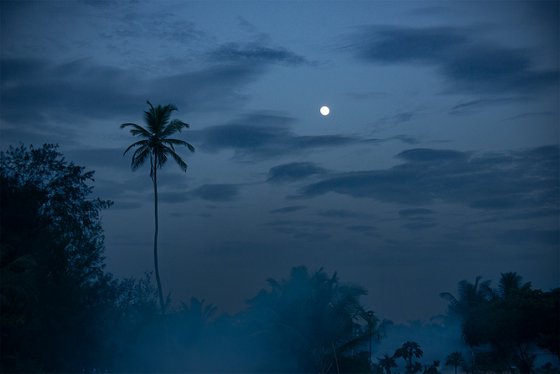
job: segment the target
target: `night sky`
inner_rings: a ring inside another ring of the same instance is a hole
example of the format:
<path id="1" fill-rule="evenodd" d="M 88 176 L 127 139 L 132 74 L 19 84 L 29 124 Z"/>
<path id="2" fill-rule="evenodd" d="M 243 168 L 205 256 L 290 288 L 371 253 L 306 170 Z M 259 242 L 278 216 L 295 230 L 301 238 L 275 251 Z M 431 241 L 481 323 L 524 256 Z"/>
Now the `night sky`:
<path id="1" fill-rule="evenodd" d="M 536 287 L 549 289 L 560 285 L 559 230 L 559 2 L 489 1 L 418 2 L 242 1 L 39 1 L 1 1 L 1 78 L 0 145 L 58 143 L 66 158 L 95 171 L 95 195 L 116 203 L 103 213 L 107 270 L 119 277 L 139 277 L 153 269 L 153 195 L 148 165 L 133 173 L 130 169 L 130 156 L 121 154 L 135 139 L 118 125 L 127 121 L 141 124 L 146 102 L 177 105 L 176 117 L 192 125 L 179 136 L 196 146 L 196 153 L 182 152 L 189 165 L 186 175 L 170 161 L 159 175 L 160 207 L 160 270 L 165 294 L 170 291 L 175 301 L 197 296 L 219 306 L 224 312 L 236 312 L 266 284 L 265 279 L 287 277 L 292 266 L 306 265 L 312 270 L 337 271 L 342 281 L 359 284 L 370 291 L 364 302 L 381 317 L 399 321 L 428 318 L 446 311 L 440 292 L 455 292 L 458 281 L 479 276 L 496 281 L 501 272 L 516 271 Z M 331 114 L 324 118 L 318 111 L 323 104 L 331 107 Z"/>

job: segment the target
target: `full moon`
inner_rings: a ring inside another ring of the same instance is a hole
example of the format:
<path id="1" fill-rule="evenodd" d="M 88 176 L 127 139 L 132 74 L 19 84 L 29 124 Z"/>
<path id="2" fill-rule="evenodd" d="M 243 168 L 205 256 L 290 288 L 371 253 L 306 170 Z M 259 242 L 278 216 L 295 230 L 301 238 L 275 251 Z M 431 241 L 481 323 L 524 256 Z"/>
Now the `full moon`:
<path id="1" fill-rule="evenodd" d="M 328 106 L 322 106 L 320 109 L 320 113 L 324 116 L 328 116 L 330 112 L 330 110 Z"/>

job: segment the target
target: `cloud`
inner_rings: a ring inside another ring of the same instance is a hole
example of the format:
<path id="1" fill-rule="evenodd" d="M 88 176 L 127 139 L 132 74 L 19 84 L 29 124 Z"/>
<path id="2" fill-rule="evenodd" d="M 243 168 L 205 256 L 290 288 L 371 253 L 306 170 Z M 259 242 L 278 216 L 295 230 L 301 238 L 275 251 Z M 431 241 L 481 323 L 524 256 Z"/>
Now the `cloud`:
<path id="1" fill-rule="evenodd" d="M 276 220 L 265 223 L 263 226 L 283 234 L 289 235 L 297 239 L 313 241 L 325 240 L 331 237 L 331 234 L 326 232 L 324 229 L 330 225 L 324 222 L 295 220 Z"/>
<path id="2" fill-rule="evenodd" d="M 410 209 L 404 209 L 399 211 L 399 215 L 406 218 L 411 217 L 424 216 L 428 215 L 429 216 L 434 214 L 435 213 L 433 210 L 424 208 L 412 208 Z"/>
<path id="3" fill-rule="evenodd" d="M 557 175 L 559 164 L 559 146 L 545 146 L 536 148 L 496 153 L 477 154 L 452 150 L 414 149 L 404 151 L 396 156 L 405 161 L 389 169 L 348 172 L 331 175 L 318 182 L 307 185 L 301 191 L 301 196 L 309 198 L 331 193 L 347 195 L 357 198 L 369 198 L 381 201 L 414 205 L 429 204 L 438 201 L 462 204 L 477 209 L 503 209 L 549 207 L 557 205 L 559 201 L 559 182 Z"/>
<path id="4" fill-rule="evenodd" d="M 530 112 L 524 113 L 507 118 L 507 120 L 514 120 L 530 118 L 551 118 L 551 119 L 558 116 L 558 112 L 553 112 L 548 111 L 544 112 Z"/>
<path id="5" fill-rule="evenodd" d="M 252 63 L 278 63 L 288 65 L 299 65 L 306 64 L 307 60 L 303 57 L 283 48 L 278 47 L 274 48 L 263 45 L 257 42 L 246 44 L 232 43 L 223 44 L 209 53 L 209 58 L 213 61 L 221 62 Z"/>
<path id="6" fill-rule="evenodd" d="M 560 75 L 558 70 L 539 70 L 531 58 L 531 52 L 527 50 L 510 48 L 491 41 L 483 40 L 470 30 L 464 28 L 444 27 L 426 27 L 422 28 L 402 27 L 376 27 L 368 27 L 352 37 L 360 42 L 352 42 L 350 47 L 358 58 L 368 63 L 389 64 L 415 64 L 435 67 L 438 73 L 446 79 L 448 92 L 457 92 L 483 94 L 513 93 L 525 95 L 557 86 Z"/>
<path id="7" fill-rule="evenodd" d="M 293 182 L 308 178 L 313 175 L 325 174 L 326 170 L 310 162 L 295 162 L 293 163 L 284 164 L 273 167 L 269 170 L 267 181 L 273 183 Z"/>
<path id="8" fill-rule="evenodd" d="M 504 243 L 513 245 L 530 244 L 537 244 L 553 246 L 558 246 L 560 243 L 560 232 L 558 229 L 550 230 L 528 229 L 515 229 L 503 231 L 499 237 Z"/>
<path id="9" fill-rule="evenodd" d="M 463 160 L 468 158 L 468 154 L 464 152 L 457 151 L 451 150 L 440 150 L 432 149 L 418 148 L 416 149 L 406 150 L 398 154 L 397 157 L 412 162 L 436 162 L 440 161 L 447 162 L 445 161 Z"/>
<path id="10" fill-rule="evenodd" d="M 272 210 L 270 212 L 274 214 L 283 213 L 289 213 L 302 210 L 307 208 L 304 206 L 299 205 L 295 206 L 289 206 Z"/>
<path id="11" fill-rule="evenodd" d="M 202 149 L 210 152 L 229 149 L 234 150 L 237 156 L 261 159 L 288 154 L 296 153 L 306 149 L 317 148 L 330 148 L 371 142 L 382 141 L 375 139 L 366 139 L 355 136 L 335 135 L 299 136 L 291 131 L 290 126 L 295 120 L 291 117 L 269 112 L 256 112 L 224 125 L 211 126 L 205 129 L 191 132 L 191 139 L 196 138 Z"/>
<path id="12" fill-rule="evenodd" d="M 434 227 L 435 227 L 435 223 L 429 222 L 410 222 L 403 225 L 401 226 L 404 228 L 413 231 L 417 231 L 428 229 Z"/>
<path id="13" fill-rule="evenodd" d="M 65 152 L 67 158 L 80 164 L 87 165 L 92 168 L 114 168 L 122 170 L 130 170 L 130 153 L 125 156 L 123 154 L 125 148 L 92 148 L 88 149 L 73 149 Z"/>
<path id="14" fill-rule="evenodd" d="M 162 192 L 158 192 L 158 199 L 160 203 L 169 203 L 171 204 L 185 202 L 191 199 L 191 194 L 190 194 L 186 191 L 164 191 Z"/>
<path id="15" fill-rule="evenodd" d="M 0 62 L 0 98 L 2 105 L 0 116 L 2 131 L 15 140 L 26 141 L 33 138 L 48 140 L 59 135 L 54 126 L 62 127 L 70 136 L 79 137 L 80 128 L 99 120 L 114 119 L 116 127 L 120 122 L 132 121 L 142 113 L 147 98 L 155 103 L 172 102 L 181 110 L 204 111 L 234 107 L 246 98 L 238 93 L 239 89 L 259 76 L 263 71 L 258 65 L 236 64 L 223 64 L 167 76 L 147 78 L 133 71 L 97 64 L 93 59 L 84 59 L 63 63 L 56 63 L 42 59 L 16 59 L 2 58 Z"/>
<path id="16" fill-rule="evenodd" d="M 347 210 L 341 209 L 329 209 L 327 210 L 322 210 L 317 213 L 319 216 L 333 218 L 342 218 L 363 219 L 368 219 L 373 217 L 368 214 Z"/>
<path id="17" fill-rule="evenodd" d="M 348 230 L 366 235 L 367 236 L 374 236 L 374 231 L 375 233 L 376 229 L 374 226 L 364 225 L 351 225 L 346 227 Z"/>
<path id="18" fill-rule="evenodd" d="M 451 108 L 450 114 L 457 115 L 462 115 L 471 113 L 479 109 L 487 107 L 505 104 L 508 104 L 525 101 L 529 98 L 525 97 L 507 97 L 505 98 L 500 98 L 482 99 L 472 100 L 465 102 L 460 103 L 456 105 Z"/>
<path id="19" fill-rule="evenodd" d="M 235 200 L 238 196 L 239 192 L 239 186 L 232 184 L 205 184 L 191 191 L 189 195 L 193 197 L 208 201 L 217 202 L 227 202 Z"/>

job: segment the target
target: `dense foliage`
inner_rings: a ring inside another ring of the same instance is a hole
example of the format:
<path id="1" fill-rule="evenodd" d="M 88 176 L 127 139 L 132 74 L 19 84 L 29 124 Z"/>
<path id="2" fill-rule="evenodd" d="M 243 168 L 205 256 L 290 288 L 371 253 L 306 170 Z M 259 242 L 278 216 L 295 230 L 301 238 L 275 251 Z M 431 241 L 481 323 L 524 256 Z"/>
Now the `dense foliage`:
<path id="1" fill-rule="evenodd" d="M 40 371 L 71 370 L 100 358 L 91 356 L 89 348 L 96 342 L 103 342 L 98 322 L 104 315 L 108 304 L 113 298 L 110 278 L 103 273 L 103 238 L 99 216 L 100 209 L 108 207 L 111 202 L 88 198 L 93 188 L 88 184 L 92 179 L 93 173 L 66 161 L 54 146 L 46 145 L 40 148 L 16 147 L 0 153 L 0 192 L 1 196 L 0 233 L 0 256 L 1 276 L 0 299 L 2 310 L 1 363 L 4 370 Z"/>
<path id="2" fill-rule="evenodd" d="M 473 369 L 499 371 L 505 371 L 512 367 L 516 367 L 523 373 L 529 373 L 533 371 L 538 350 L 546 350 L 559 357 L 560 353 L 560 288 L 547 292 L 533 288 L 531 283 L 522 283 L 522 277 L 515 273 L 502 273 L 498 287 L 493 289 L 488 281 L 480 283 L 480 277 L 473 283 L 463 281 L 459 283 L 458 298 L 446 292 L 441 296 L 449 300 L 450 313 L 461 318 L 464 340 L 469 346 L 476 348 Z"/>
<path id="3" fill-rule="evenodd" d="M 232 316 L 217 314 L 217 307 L 195 297 L 162 316 L 158 291 L 148 273 L 143 279 L 116 280 L 104 270 L 103 255 L 104 248 L 100 212 L 112 203 L 92 197 L 93 173 L 64 159 L 55 145 L 45 145 L 39 148 L 19 146 L 0 153 L 0 372 L 195 372 L 236 372 L 393 373 L 440 373 L 440 362 L 420 363 L 425 349 L 413 341 L 406 341 L 390 355 L 386 354 L 371 363 L 371 347 L 382 335 L 382 327 L 374 313 L 365 309 L 360 300 L 366 292 L 363 288 L 341 282 L 336 274 L 330 275 L 322 270 L 310 272 L 304 267 L 293 268 L 287 279 L 268 280 L 268 287 L 249 300 L 245 311 Z M 460 282 L 457 296 L 447 293 L 441 295 L 449 301 L 450 314 L 461 319 L 464 340 L 472 349 L 473 359 L 455 351 L 448 354 L 445 365 L 457 371 L 460 366 L 469 372 L 507 372 L 513 364 L 523 373 L 535 372 L 535 354 L 540 349 L 560 355 L 560 289 L 545 292 L 534 288 L 515 273 L 504 273 L 497 288 L 492 288 L 489 281 Z M 539 372 L 552 372 L 558 368 L 546 363 Z"/>

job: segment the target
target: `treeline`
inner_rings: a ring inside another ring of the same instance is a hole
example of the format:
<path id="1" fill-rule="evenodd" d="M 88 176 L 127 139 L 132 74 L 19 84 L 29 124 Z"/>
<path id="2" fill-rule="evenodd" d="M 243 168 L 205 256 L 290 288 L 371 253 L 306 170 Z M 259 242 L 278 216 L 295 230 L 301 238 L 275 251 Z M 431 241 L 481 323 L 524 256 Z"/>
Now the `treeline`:
<path id="1" fill-rule="evenodd" d="M 218 315 L 216 306 L 196 298 L 172 308 L 163 316 L 158 305 L 158 295 L 149 274 L 140 279 L 117 279 L 104 270 L 104 245 L 99 211 L 110 206 L 111 202 L 92 198 L 93 173 L 64 159 L 55 146 L 47 145 L 38 148 L 19 146 L 0 153 L 0 369 L 4 372 L 236 372 L 392 373 L 399 362 L 406 373 L 439 373 L 446 365 L 452 368 L 463 368 L 471 372 L 489 370 L 508 372 L 513 364 L 525 373 L 535 370 L 534 353 L 536 349 L 544 349 L 559 355 L 559 290 L 547 292 L 534 289 L 515 274 L 504 274 L 498 288 L 492 289 L 488 282 L 460 282 L 458 295 L 443 294 L 450 302 L 450 315 L 461 318 L 465 340 L 475 353 L 472 357 L 464 357 L 458 352 L 452 353 L 441 362 L 421 363 L 422 349 L 414 342 L 406 342 L 392 354 L 371 359 L 371 348 L 383 335 L 383 323 L 360 302 L 366 289 L 341 282 L 336 274 L 330 275 L 322 270 L 310 272 L 304 267 L 295 267 L 286 279 L 268 280 L 268 286 L 248 301 L 246 310 L 235 315 Z"/>

